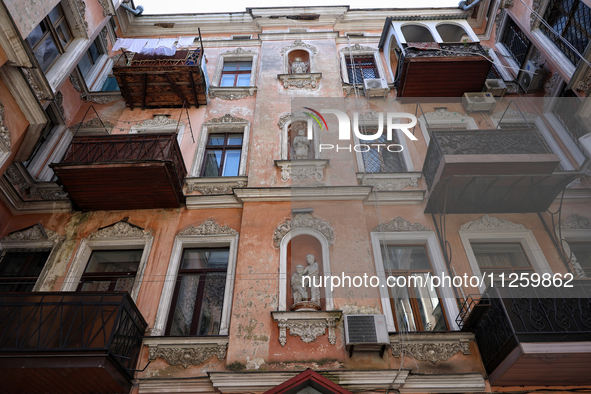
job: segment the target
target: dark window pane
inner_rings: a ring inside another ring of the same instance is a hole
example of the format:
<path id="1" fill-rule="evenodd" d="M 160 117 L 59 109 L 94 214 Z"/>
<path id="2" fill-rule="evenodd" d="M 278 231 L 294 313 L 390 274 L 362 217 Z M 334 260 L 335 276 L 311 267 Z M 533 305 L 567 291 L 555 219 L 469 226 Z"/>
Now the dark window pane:
<path id="1" fill-rule="evenodd" d="M 40 25 L 36 26 L 26 39 L 32 48 L 36 45 L 43 36 L 43 35 L 47 30 L 43 22 Z"/>
<path id="2" fill-rule="evenodd" d="M 220 326 L 224 298 L 226 277 L 226 273 L 208 273 L 206 277 L 205 285 L 199 320 L 199 327 L 197 331 L 197 335 L 218 335 Z"/>
<path id="3" fill-rule="evenodd" d="M 527 268 L 531 266 L 520 243 L 471 243 L 471 246 L 480 268 L 509 268 L 513 267 L 518 268 Z"/>
<path id="4" fill-rule="evenodd" d="M 71 35 L 66 21 L 64 20 L 60 25 L 56 27 L 56 31 L 57 35 L 58 36 L 63 47 L 64 47 L 71 41 L 72 37 Z"/>
<path id="5" fill-rule="evenodd" d="M 200 275 L 183 275 L 177 285 L 179 288 L 177 301 L 174 307 L 174 313 L 170 331 L 170 335 L 186 336 L 190 334 L 197 297 Z"/>
<path id="6" fill-rule="evenodd" d="M 229 253 L 228 249 L 185 249 L 183 255 L 183 261 L 181 267 L 182 270 L 189 269 L 206 269 L 204 268 L 226 269 L 227 267 Z"/>
<path id="7" fill-rule="evenodd" d="M 424 245 L 419 245 L 415 246 L 397 245 L 386 245 L 381 248 L 382 252 L 382 256 L 386 271 L 399 270 L 430 270 L 431 268 Z"/>
<path id="8" fill-rule="evenodd" d="M 101 250 L 93 251 L 85 272 L 125 272 L 136 271 L 143 253 L 142 248 L 137 250 Z"/>
<path id="9" fill-rule="evenodd" d="M 53 40 L 49 34 L 38 46 L 34 52 L 35 56 L 37 59 L 43 71 L 46 72 L 60 54 Z"/>
<path id="10" fill-rule="evenodd" d="M 108 77 L 103 85 L 101 89 L 101 91 L 115 91 L 120 90 L 117 81 L 115 77 Z"/>
<path id="11" fill-rule="evenodd" d="M 206 177 L 215 177 L 219 176 L 219 171 L 221 164 L 222 152 L 224 151 L 218 150 L 207 150 L 206 153 L 204 175 Z"/>
<path id="12" fill-rule="evenodd" d="M 48 15 L 49 18 L 52 23 L 55 24 L 62 15 L 63 15 L 62 12 L 60 5 L 58 4 L 57 6 L 52 9 Z"/>
<path id="13" fill-rule="evenodd" d="M 49 256 L 51 249 L 13 249 L 3 251 L 0 260 L 0 292 L 21 292 L 32 291 L 35 284 Z"/>
<path id="14" fill-rule="evenodd" d="M 97 60 L 100 55 L 96 42 L 93 42 L 90 46 L 88 50 L 88 52 L 89 56 L 92 61 L 93 65 Z"/>

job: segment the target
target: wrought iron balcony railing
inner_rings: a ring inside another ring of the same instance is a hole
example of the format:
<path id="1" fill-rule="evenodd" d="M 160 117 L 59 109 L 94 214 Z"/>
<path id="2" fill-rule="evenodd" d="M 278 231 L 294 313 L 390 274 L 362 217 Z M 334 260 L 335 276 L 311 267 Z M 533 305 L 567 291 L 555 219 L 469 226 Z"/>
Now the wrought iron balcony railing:
<path id="1" fill-rule="evenodd" d="M 517 154 L 539 154 L 552 153 L 540 139 L 533 129 L 520 129 L 510 130 L 504 129 L 502 130 L 481 130 L 459 131 L 431 132 L 431 138 L 423 168 L 423 174 L 429 188 L 431 189 L 440 163 L 444 155 L 483 155 L 492 154 L 496 155 Z"/>
<path id="2" fill-rule="evenodd" d="M 404 58 L 415 58 L 419 57 L 424 58 L 429 57 L 480 57 L 484 56 L 488 58 L 488 54 L 479 43 L 439 43 L 437 49 L 432 48 L 430 49 L 422 49 L 414 47 L 405 46 L 403 54 Z"/>
<path id="3" fill-rule="evenodd" d="M 34 293 L 0 293 L 0 355 L 20 357 L 32 354 L 43 354 L 66 355 L 75 353 L 79 355 L 90 352 L 104 354 L 114 360 L 125 372 L 129 379 L 133 378 L 133 373 L 142 344 L 142 340 L 147 324 L 128 293 L 96 293 L 36 292 Z"/>
<path id="4" fill-rule="evenodd" d="M 471 325 L 464 328 L 474 329 L 475 337 L 484 365 L 489 374 L 522 342 L 559 342 L 588 341 L 591 336 L 591 283 L 584 281 L 572 281 L 573 288 L 501 288 L 497 287 L 491 288 L 475 303 L 466 304 L 467 309 L 462 310 L 457 320 L 461 327 L 464 322 Z M 470 319 L 471 314 L 479 315 L 478 320 Z M 477 309 L 483 305 L 484 312 Z"/>
<path id="5" fill-rule="evenodd" d="M 151 55 L 147 55 L 136 53 L 135 54 L 127 52 L 120 55 L 114 62 L 114 67 L 165 67 L 188 66 L 199 66 L 201 62 L 202 49 L 199 48 L 191 50 L 178 50 L 173 56 Z"/>

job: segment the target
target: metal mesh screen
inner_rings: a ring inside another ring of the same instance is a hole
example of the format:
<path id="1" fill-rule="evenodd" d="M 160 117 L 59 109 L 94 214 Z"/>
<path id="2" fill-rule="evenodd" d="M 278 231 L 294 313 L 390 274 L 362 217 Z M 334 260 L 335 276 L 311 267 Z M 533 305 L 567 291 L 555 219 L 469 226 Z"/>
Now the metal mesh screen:
<path id="1" fill-rule="evenodd" d="M 366 172 L 370 173 L 389 172 L 405 172 L 407 171 L 402 152 L 393 152 L 400 149 L 396 147 L 391 148 L 392 152 L 387 149 L 387 146 L 399 143 L 394 133 L 391 141 L 386 140 L 386 136 L 384 135 L 375 140 L 360 140 L 361 144 L 366 144 L 370 149 L 366 152 L 362 152 L 363 161 Z M 366 131 L 365 134 L 373 134 L 378 130 L 373 130 L 371 131 Z"/>
<path id="2" fill-rule="evenodd" d="M 525 61 L 528 50 L 531 42 L 511 18 L 508 18 L 501 41 L 509 51 L 521 68 Z"/>
<path id="3" fill-rule="evenodd" d="M 350 83 L 363 83 L 363 79 L 374 79 L 379 78 L 373 56 L 357 57 L 353 57 L 353 60 L 347 56 L 346 59 L 348 77 Z"/>
<path id="4" fill-rule="evenodd" d="M 559 36 L 563 37 L 569 43 L 582 55 L 591 39 L 591 8 L 579 0 L 552 0 L 549 5 L 544 16 L 544 20 L 558 33 L 559 37 L 542 23 L 539 27 L 575 65 L 581 60 L 576 52 L 560 39 Z"/>

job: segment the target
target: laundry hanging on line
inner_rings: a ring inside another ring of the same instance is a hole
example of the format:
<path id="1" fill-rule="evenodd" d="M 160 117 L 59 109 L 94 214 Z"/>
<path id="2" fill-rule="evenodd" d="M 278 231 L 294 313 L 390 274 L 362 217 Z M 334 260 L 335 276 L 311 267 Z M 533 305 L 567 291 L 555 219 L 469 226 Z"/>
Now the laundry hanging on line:
<path id="1" fill-rule="evenodd" d="M 149 55 L 157 55 L 172 56 L 176 53 L 176 49 L 192 47 L 196 36 L 187 36 L 189 37 L 167 38 L 152 39 L 140 38 L 118 38 L 113 47 L 112 51 L 116 51 L 123 49 L 127 51 Z"/>

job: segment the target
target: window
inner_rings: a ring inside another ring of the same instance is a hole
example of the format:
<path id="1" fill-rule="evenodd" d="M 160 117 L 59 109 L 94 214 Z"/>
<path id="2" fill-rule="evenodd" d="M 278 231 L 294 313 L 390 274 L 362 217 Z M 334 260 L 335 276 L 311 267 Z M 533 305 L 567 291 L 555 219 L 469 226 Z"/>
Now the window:
<path id="1" fill-rule="evenodd" d="M 218 248 L 212 249 L 200 248 L 184 249 L 181 263 L 176 282 L 165 335 L 179 336 L 198 335 L 218 335 L 220 330 L 229 256 L 229 248 Z"/>
<path id="2" fill-rule="evenodd" d="M 107 57 L 107 40 L 100 34 L 91 44 L 87 51 L 83 55 L 78 64 L 78 71 L 84 82 L 79 82 L 86 85 L 86 90 L 91 92 L 106 91 L 115 91 L 119 90 L 118 84 L 112 73 L 113 61 Z"/>
<path id="3" fill-rule="evenodd" d="M 471 247 L 479 266 L 481 272 L 484 277 L 488 278 L 488 275 L 492 273 L 495 277 L 499 274 L 504 273 L 508 278 L 508 274 L 515 273 L 519 274 L 522 272 L 533 272 L 533 269 L 524 251 L 522 244 L 518 242 L 514 243 L 500 243 L 478 242 L 472 242 Z"/>
<path id="4" fill-rule="evenodd" d="M 507 17 L 505 28 L 500 41 L 505 47 L 519 68 L 521 69 L 526 59 L 527 53 L 531 44 L 530 40 L 527 37 L 510 17 Z"/>
<path id="5" fill-rule="evenodd" d="M 201 176 L 208 177 L 231 176 L 238 176 L 239 170 L 243 136 L 240 134 L 227 133 L 221 134 L 210 134 L 208 138 L 202 172 Z"/>
<path id="6" fill-rule="evenodd" d="M 591 8 L 580 0 L 552 0 L 549 4 L 544 15 L 544 20 L 562 37 L 576 49 L 576 51 L 583 55 L 591 39 Z M 544 33 L 560 50 L 575 65 L 579 63 L 580 59 L 573 49 L 567 45 L 553 32 L 542 23 L 539 27 Z"/>
<path id="7" fill-rule="evenodd" d="M 401 147 L 393 147 L 388 150 L 387 146 L 394 144 L 399 144 L 397 134 L 393 132 L 391 141 L 386 140 L 387 135 L 383 134 L 377 140 L 360 140 L 360 144 L 365 144 L 371 148 L 367 151 L 362 152 L 363 163 L 366 172 L 372 173 L 383 172 L 406 172 L 407 170 L 404 158 L 402 151 L 397 151 L 397 149 L 401 149 Z M 363 130 L 362 133 L 370 135 L 377 133 L 377 128 L 372 130 Z"/>
<path id="8" fill-rule="evenodd" d="M 95 40 L 90 46 L 83 56 L 78 64 L 78 68 L 79 67 L 84 79 L 87 84 L 90 83 L 88 76 L 91 70 L 97 63 L 98 59 L 100 55 L 99 49 L 97 45 L 97 40 Z"/>
<path id="9" fill-rule="evenodd" d="M 394 311 L 396 326 L 398 331 L 438 331 L 447 330 L 442 303 L 436 289 L 431 289 L 427 284 L 428 277 L 432 275 L 432 270 L 426 249 L 424 245 L 393 245 L 385 243 L 381 248 L 382 258 L 386 275 L 396 278 L 403 276 L 410 285 L 406 287 L 390 287 L 391 296 L 390 300 Z"/>
<path id="10" fill-rule="evenodd" d="M 252 61 L 230 61 L 224 63 L 219 87 L 230 87 L 249 86 L 250 84 L 252 68 Z"/>
<path id="11" fill-rule="evenodd" d="M 80 280 L 77 291 L 99 291 L 103 292 L 112 291 L 124 291 L 131 292 L 144 249 L 135 249 L 133 250 L 97 250 L 93 251 L 87 266 Z"/>
<path id="12" fill-rule="evenodd" d="M 73 38 L 70 28 L 64 14 L 62 7 L 59 3 L 33 30 L 26 39 L 30 45 L 39 64 L 45 73 L 50 68 L 61 54 L 65 52 L 65 48 L 69 45 Z"/>
<path id="13" fill-rule="evenodd" d="M 11 249 L 3 250 L 0 256 L 0 292 L 28 292 L 32 291 L 51 252 L 51 248 L 40 248 L 38 249 Z"/>
<path id="14" fill-rule="evenodd" d="M 350 83 L 355 83 L 362 84 L 365 79 L 375 79 L 380 78 L 376 65 L 374 56 L 355 56 L 351 59 L 349 55 L 345 56 L 347 69 L 347 75 Z"/>

